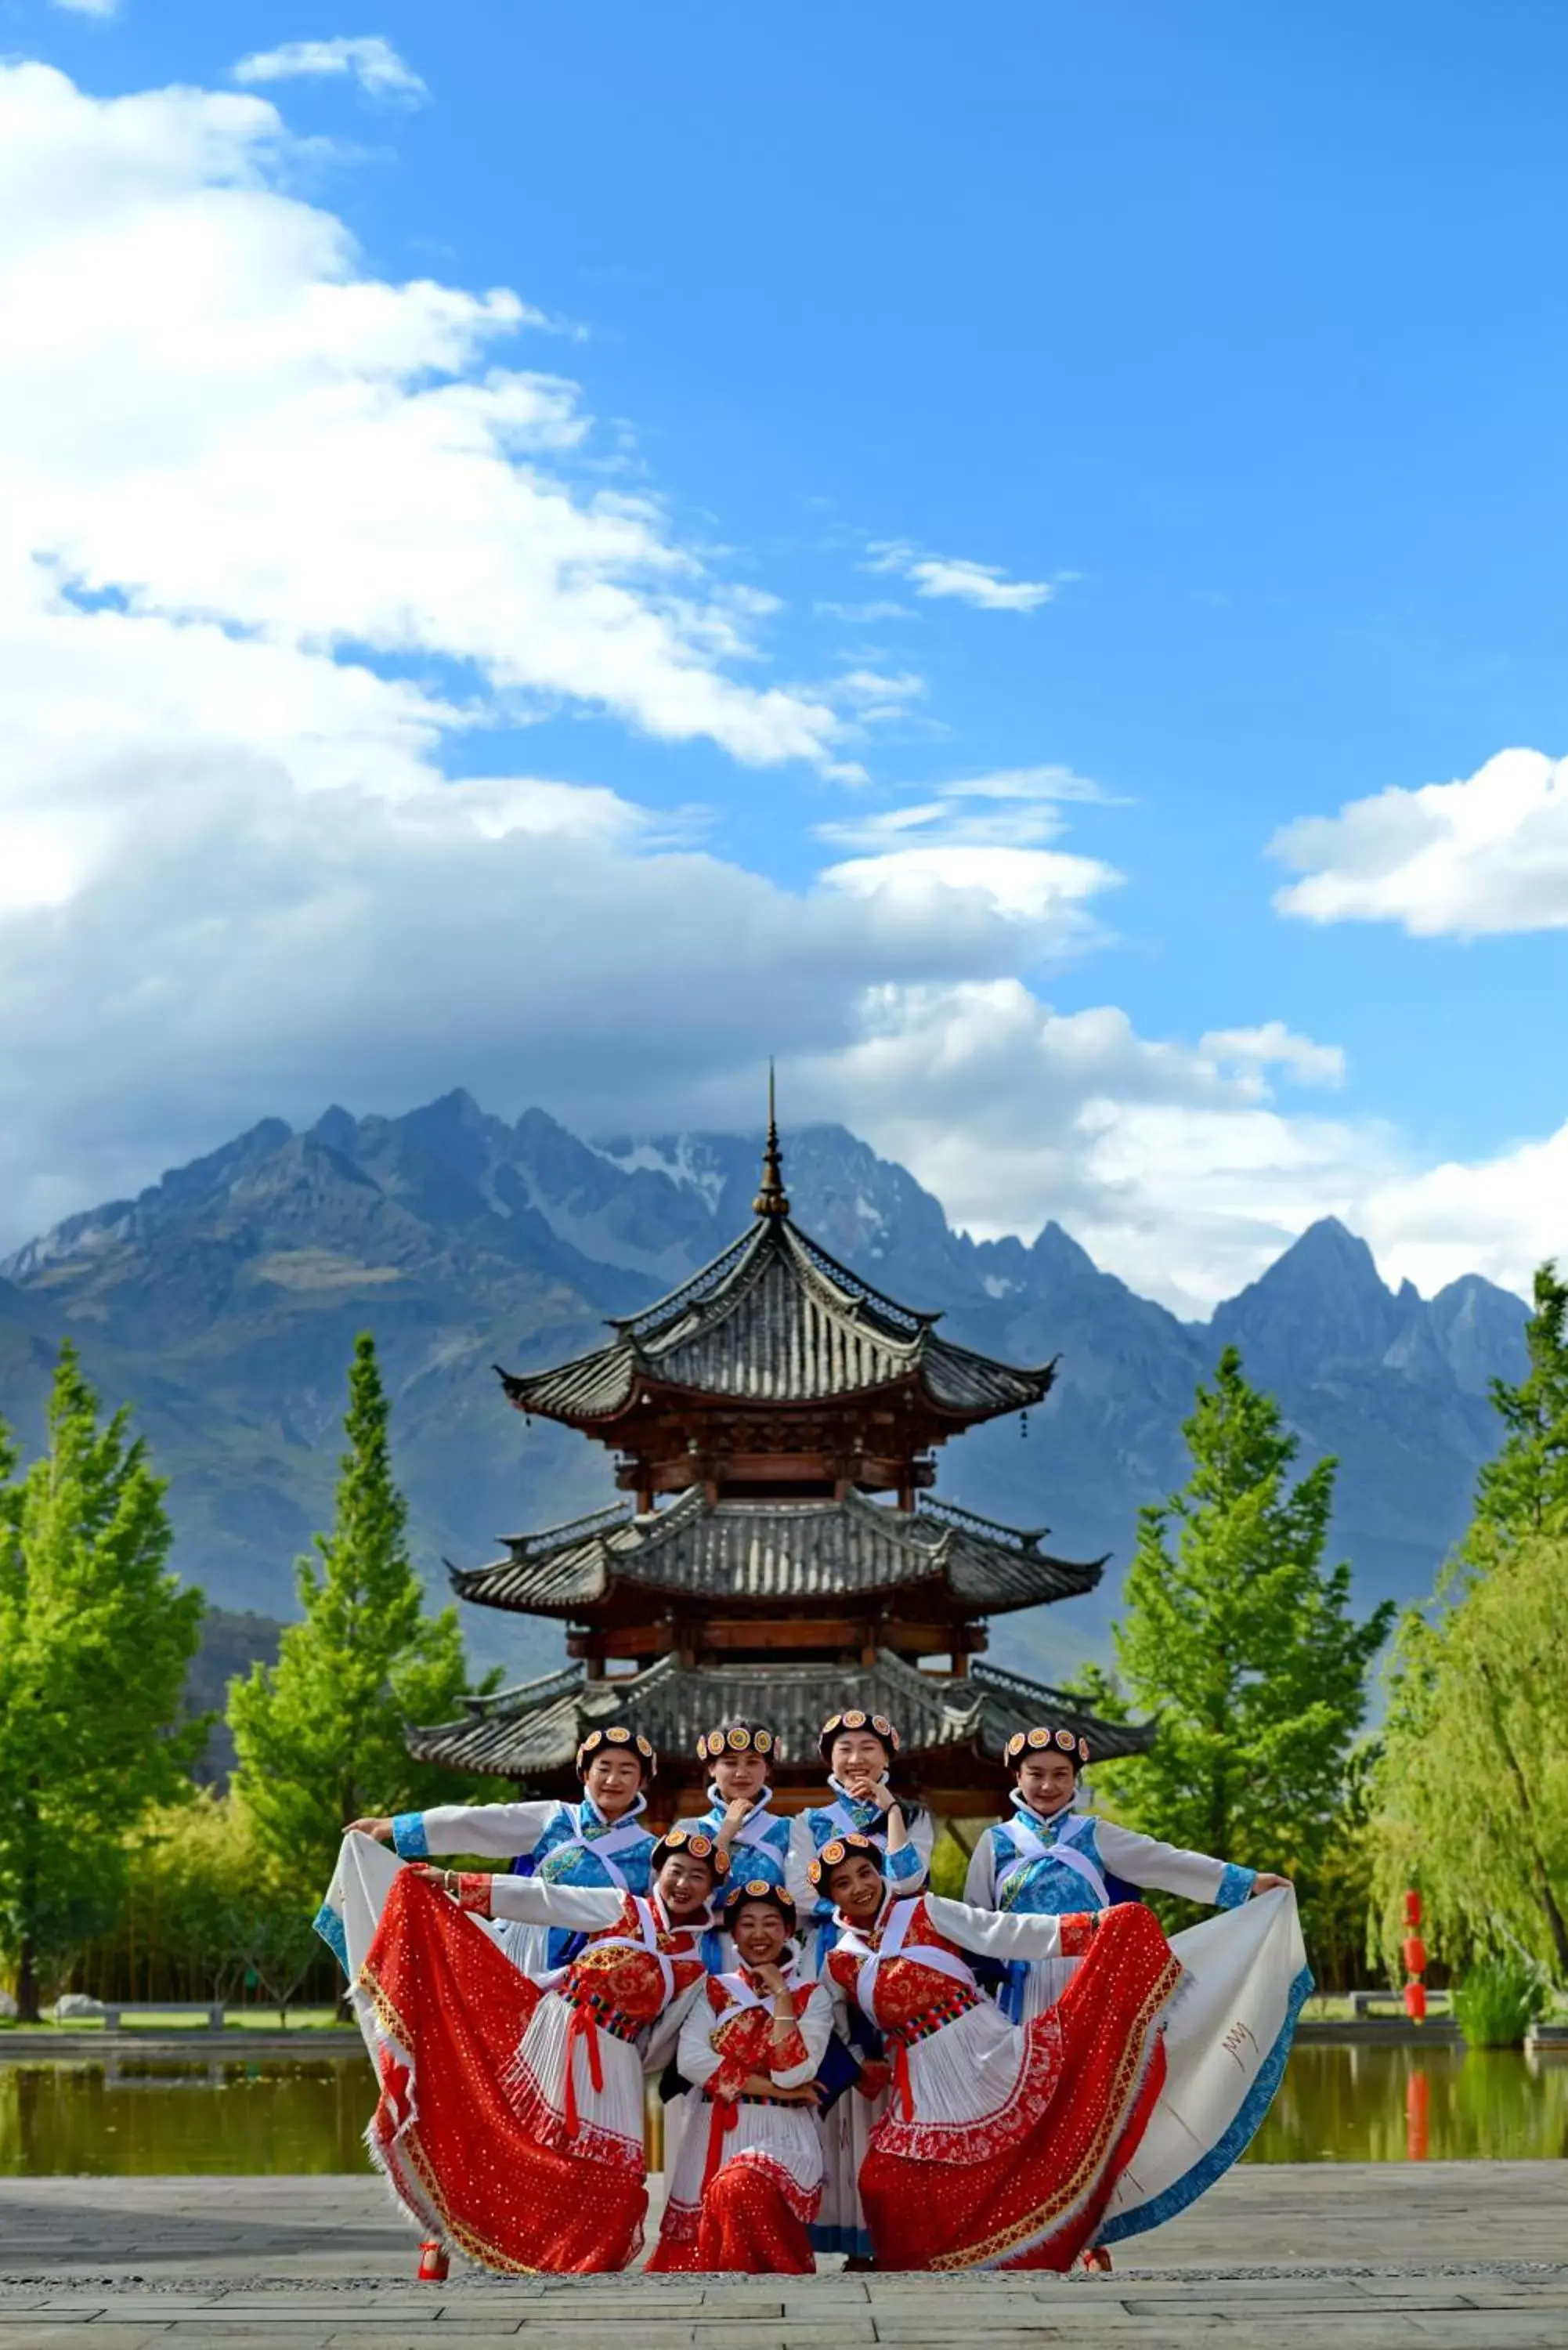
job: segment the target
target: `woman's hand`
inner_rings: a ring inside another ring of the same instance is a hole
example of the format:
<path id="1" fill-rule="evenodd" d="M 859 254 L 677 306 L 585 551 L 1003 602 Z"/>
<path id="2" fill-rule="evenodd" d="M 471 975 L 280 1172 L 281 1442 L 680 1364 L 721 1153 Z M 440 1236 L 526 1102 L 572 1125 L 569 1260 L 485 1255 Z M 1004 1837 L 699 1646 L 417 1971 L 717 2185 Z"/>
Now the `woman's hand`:
<path id="1" fill-rule="evenodd" d="M 781 1968 L 774 1962 L 763 1962 L 753 1967 L 752 1970 L 756 1985 L 770 1997 L 776 1999 L 790 1997 L 789 1989 Z"/>
<path id="2" fill-rule="evenodd" d="M 874 1780 L 867 1777 L 848 1782 L 848 1792 L 854 1800 L 873 1804 L 885 1815 L 898 1800 L 885 1780 Z"/>
<path id="3" fill-rule="evenodd" d="M 1262 1893 L 1289 1886 L 1293 1880 L 1282 1875 L 1260 1871 L 1255 1877 L 1248 1898 L 1253 1898 Z"/>
<path id="4" fill-rule="evenodd" d="M 361 1817 L 346 1825 L 344 1834 L 360 1833 L 383 1843 L 389 1843 L 392 1839 L 394 1824 L 391 1815 Z"/>
<path id="5" fill-rule="evenodd" d="M 893 2075 L 893 2069 L 890 2064 L 881 2059 L 869 2059 L 862 2064 L 854 2084 L 857 2092 L 868 2100 L 876 2098 L 890 2085 Z"/>

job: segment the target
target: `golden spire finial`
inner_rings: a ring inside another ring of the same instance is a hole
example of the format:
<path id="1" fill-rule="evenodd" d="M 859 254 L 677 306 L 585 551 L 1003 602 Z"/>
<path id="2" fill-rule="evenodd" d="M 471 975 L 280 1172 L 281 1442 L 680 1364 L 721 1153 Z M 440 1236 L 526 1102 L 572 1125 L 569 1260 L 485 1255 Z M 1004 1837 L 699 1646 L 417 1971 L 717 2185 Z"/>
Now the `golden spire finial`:
<path id="1" fill-rule="evenodd" d="M 763 1159 L 762 1183 L 753 1202 L 753 1212 L 759 1216 L 787 1216 L 791 1206 L 783 1184 L 782 1163 L 775 1113 L 775 1085 L 774 1062 L 770 1056 L 768 1088 L 768 1127 Z"/>

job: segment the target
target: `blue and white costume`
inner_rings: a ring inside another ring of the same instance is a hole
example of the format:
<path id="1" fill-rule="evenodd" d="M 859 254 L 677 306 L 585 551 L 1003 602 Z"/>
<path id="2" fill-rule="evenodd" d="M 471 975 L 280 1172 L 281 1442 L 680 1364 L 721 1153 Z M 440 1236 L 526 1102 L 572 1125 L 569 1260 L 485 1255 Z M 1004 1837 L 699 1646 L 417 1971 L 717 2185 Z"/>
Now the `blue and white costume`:
<path id="1" fill-rule="evenodd" d="M 829 1773 L 828 1783 L 836 1798 L 832 1804 L 797 1814 L 789 1855 L 789 1887 L 795 1899 L 798 1915 L 817 1928 L 814 1961 L 819 1969 L 838 1936 L 832 1906 L 811 1886 L 807 1871 L 811 1861 L 829 1841 L 852 1833 L 867 1836 L 885 1854 L 889 1887 L 900 1894 L 915 1893 L 926 1883 L 934 1840 L 933 1816 L 924 1807 L 909 1804 L 914 1818 L 906 1817 L 909 1839 L 895 1851 L 888 1853 L 888 1816 L 873 1801 L 853 1799 L 840 1781 Z"/>
<path id="2" fill-rule="evenodd" d="M 1047 1817 L 1034 1812 L 1015 1789 L 1012 1818 L 990 1826 L 974 1847 L 966 1877 L 964 1899 L 977 1907 L 1036 1915 L 1098 1911 L 1147 1889 L 1164 1891 L 1228 1910 L 1249 1898 L 1256 1872 L 1158 1840 L 1069 1806 Z M 1001 2003 L 1021 2021 L 1054 2002 L 1077 1962 L 1056 1959 L 1012 1968 Z"/>
<path id="3" fill-rule="evenodd" d="M 396 1816 L 392 1841 L 400 1856 L 409 1859 L 459 1854 L 513 1862 L 514 1873 L 535 1877 L 553 1884 L 647 1895 L 656 1839 L 641 1823 L 647 1799 L 639 1792 L 628 1811 L 611 1823 L 588 1794 L 573 1804 L 552 1800 L 523 1801 L 474 1806 L 447 1805 Z M 521 1970 L 538 1974 L 566 1962 L 573 1937 L 558 1929 L 509 1920 L 495 1926 L 496 1938 Z"/>
<path id="4" fill-rule="evenodd" d="M 905 1815 L 909 1839 L 895 1851 L 888 1852 L 888 1815 L 874 1803 L 852 1798 L 841 1781 L 828 1773 L 834 1802 L 797 1815 L 791 1854 L 791 1885 L 800 1918 L 814 1923 L 810 1971 L 819 1977 L 840 1932 L 832 1904 L 809 1880 L 808 1866 L 826 1845 L 850 1833 L 868 1837 L 885 1856 L 885 1874 L 891 1889 L 902 1894 L 918 1892 L 927 1881 L 934 1837 L 932 1814 L 912 1804 L 913 1820 Z M 815 2251 L 867 2258 L 874 2251 L 858 2193 L 857 2178 L 873 2128 L 888 2108 L 887 2091 L 870 2102 L 854 2089 L 841 2096 L 823 2121 L 825 2178 L 823 2201 L 810 2234 Z M 875 2033 L 852 2034 L 850 2045 L 857 2057 L 879 2056 L 881 2048 Z"/>
<path id="5" fill-rule="evenodd" d="M 1148 1888 L 1210 1904 L 1221 1913 L 1170 1938 L 1184 1976 L 1164 2022 L 1167 2077 L 1137 2158 L 1114 2191 L 1096 2241 L 1109 2246 L 1161 2224 L 1189 2205 L 1231 2166 L 1254 2136 L 1282 2074 L 1301 2005 L 1312 1989 L 1293 1889 L 1285 1886 L 1251 1899 L 1256 1871 L 1149 1837 L 1069 1806 L 1047 1817 L 1034 1812 L 1015 1790 L 1012 1817 L 988 1829 L 974 1849 L 966 1883 L 966 1900 L 1000 1910 L 1061 1914 L 1103 1909 Z M 1010 1968 L 1001 2003 L 1018 2019 L 1036 2015 L 1058 1999 L 1078 1961 L 1049 1959 Z"/>
<path id="6" fill-rule="evenodd" d="M 797 1823 L 771 1812 L 773 1789 L 764 1784 L 742 1825 L 730 1835 L 730 1883 L 756 1879 L 776 1887 L 790 1888 L 792 1848 Z M 711 1973 L 722 1974 L 737 1964 L 729 1932 L 718 1927 L 703 1935 L 703 1959 Z M 706 1788 L 711 1806 L 699 1824 L 717 1839 L 728 1809 L 715 1782 Z"/>

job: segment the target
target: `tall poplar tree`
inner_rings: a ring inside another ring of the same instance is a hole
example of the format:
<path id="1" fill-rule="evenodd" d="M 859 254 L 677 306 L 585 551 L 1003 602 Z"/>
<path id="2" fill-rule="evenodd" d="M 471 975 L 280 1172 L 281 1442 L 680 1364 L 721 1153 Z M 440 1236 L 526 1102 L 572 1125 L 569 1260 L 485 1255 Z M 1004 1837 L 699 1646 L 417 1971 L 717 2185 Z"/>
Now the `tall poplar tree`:
<path id="1" fill-rule="evenodd" d="M 462 1647 L 455 1608 L 430 1618 L 406 1541 L 406 1505 L 392 1478 L 389 1440 L 389 1411 L 371 1336 L 361 1333 L 355 1347 L 333 1532 L 317 1538 L 317 1559 L 298 1562 L 297 1587 L 304 1620 L 283 1632 L 276 1666 L 261 1665 L 231 1685 L 228 1716 L 239 1761 L 234 1784 L 283 1890 L 314 1907 L 330 1875 L 343 1825 L 358 1814 L 413 1808 L 462 1791 L 455 1775 L 415 1763 L 403 1743 L 404 1724 L 452 1718 L 466 1683 Z"/>
<path id="2" fill-rule="evenodd" d="M 1256 1866 L 1310 1874 L 1323 1855 L 1341 1803 L 1349 1753 L 1366 1713 L 1367 1669 L 1393 1619 L 1386 1603 L 1360 1622 L 1351 1613 L 1349 1565 L 1324 1565 L 1336 1464 L 1325 1459 L 1293 1482 L 1297 1449 L 1272 1399 L 1248 1385 L 1238 1351 L 1228 1347 L 1183 1429 L 1193 1464 L 1189 1484 L 1161 1505 L 1145 1507 L 1115 1638 L 1120 1681 L 1137 1713 L 1158 1715 L 1158 1736 L 1150 1754 L 1105 1773 L 1119 1817 L 1169 1840 Z"/>
<path id="3" fill-rule="evenodd" d="M 0 1939 L 16 1967 L 18 2013 L 36 2022 L 45 1973 L 110 1914 L 124 1878 L 127 1835 L 151 1805 L 178 1797 L 208 1732 L 205 1720 L 174 1726 L 186 1672 L 199 1640 L 202 1594 L 182 1589 L 166 1567 L 172 1537 L 159 1481 L 122 1409 L 100 1429 L 99 1402 L 69 1343 L 61 1347 L 48 1409 L 46 1451 L 0 1498 Z M 0 1439 L 0 1473 L 15 1471 L 15 1451 Z"/>

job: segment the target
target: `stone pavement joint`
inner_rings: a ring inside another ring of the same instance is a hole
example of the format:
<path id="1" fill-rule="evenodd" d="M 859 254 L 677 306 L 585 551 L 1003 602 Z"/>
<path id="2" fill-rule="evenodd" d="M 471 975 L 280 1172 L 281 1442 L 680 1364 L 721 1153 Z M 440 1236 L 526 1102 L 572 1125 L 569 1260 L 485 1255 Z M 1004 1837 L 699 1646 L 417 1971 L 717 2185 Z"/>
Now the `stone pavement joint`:
<path id="1" fill-rule="evenodd" d="M 993 2350 L 1072 2342 L 1078 2350 L 1568 2350 L 1568 2162 L 1407 2166 L 1241 2166 L 1177 2221 L 1116 2251 L 1112 2275 L 1009 2273 L 749 2279 L 619 2277 L 498 2279 L 457 2262 L 448 2284 L 421 2288 L 412 2278 L 416 2238 L 372 2178 L 0 2179 L 0 2350 L 810 2350 L 818 2344 Z"/>

